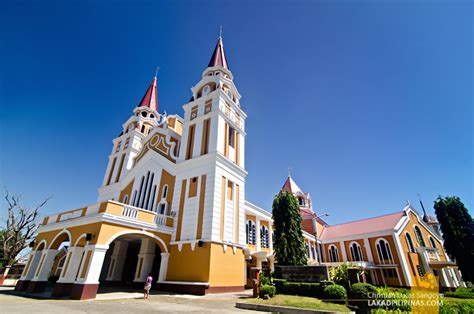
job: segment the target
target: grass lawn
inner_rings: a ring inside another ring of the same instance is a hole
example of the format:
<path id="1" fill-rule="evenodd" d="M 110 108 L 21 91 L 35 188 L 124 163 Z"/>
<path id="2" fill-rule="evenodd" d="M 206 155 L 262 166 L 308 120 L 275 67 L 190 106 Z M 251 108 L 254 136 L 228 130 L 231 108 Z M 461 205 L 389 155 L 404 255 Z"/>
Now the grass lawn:
<path id="1" fill-rule="evenodd" d="M 267 300 L 264 300 L 259 298 L 246 300 L 246 303 L 251 303 L 280 306 L 284 306 L 302 308 L 306 309 L 321 310 L 331 311 L 348 312 L 352 311 L 344 305 L 332 303 L 324 302 L 318 299 L 310 297 L 305 297 L 289 295 L 275 295 L 274 297 Z"/>

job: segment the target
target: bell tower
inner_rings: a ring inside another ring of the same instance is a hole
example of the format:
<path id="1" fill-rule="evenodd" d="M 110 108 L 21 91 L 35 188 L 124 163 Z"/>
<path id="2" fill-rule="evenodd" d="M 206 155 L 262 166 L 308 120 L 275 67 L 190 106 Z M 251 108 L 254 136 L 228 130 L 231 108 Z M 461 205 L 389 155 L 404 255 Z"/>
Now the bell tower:
<path id="1" fill-rule="evenodd" d="M 122 125 L 122 132 L 113 141 L 113 146 L 108 163 L 102 186 L 99 190 L 99 201 L 104 201 L 113 199 L 125 203 L 130 200 L 118 200 L 119 190 L 115 188 L 115 185 L 133 166 L 134 159 L 141 149 L 143 140 L 150 131 L 154 127 L 158 124 L 160 116 L 158 110 L 157 77 L 155 75 L 139 104 L 133 111 L 133 115 Z"/>
<path id="2" fill-rule="evenodd" d="M 222 37 L 219 37 L 208 66 L 203 72 L 201 79 L 195 86 L 191 88 L 192 96 L 189 102 L 183 106 L 184 112 L 183 130 L 179 156 L 180 169 L 177 178 L 178 185 L 186 191 L 177 191 L 173 203 L 178 214 L 178 222 L 182 220 L 182 226 L 178 225 L 176 233 L 176 241 L 196 240 L 244 244 L 245 240 L 244 210 L 245 190 L 245 178 L 247 173 L 245 169 L 245 123 L 246 115 L 240 104 L 240 95 L 233 81 L 233 75 L 229 68 L 224 49 Z M 187 196 L 201 194 L 195 200 Z"/>

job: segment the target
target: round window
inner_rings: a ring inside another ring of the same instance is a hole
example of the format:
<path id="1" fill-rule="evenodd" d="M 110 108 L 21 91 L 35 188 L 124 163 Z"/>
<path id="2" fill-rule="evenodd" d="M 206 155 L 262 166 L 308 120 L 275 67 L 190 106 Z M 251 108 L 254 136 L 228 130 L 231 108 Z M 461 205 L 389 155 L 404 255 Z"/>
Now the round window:
<path id="1" fill-rule="evenodd" d="M 147 117 L 147 113 L 144 111 L 141 113 L 142 117 Z"/>

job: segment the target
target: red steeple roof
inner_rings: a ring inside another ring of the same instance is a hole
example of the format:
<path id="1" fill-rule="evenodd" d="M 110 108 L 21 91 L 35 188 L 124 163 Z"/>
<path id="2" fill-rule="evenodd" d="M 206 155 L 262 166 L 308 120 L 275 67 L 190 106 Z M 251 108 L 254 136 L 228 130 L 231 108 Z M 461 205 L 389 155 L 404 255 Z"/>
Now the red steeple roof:
<path id="1" fill-rule="evenodd" d="M 282 188 L 282 191 L 288 191 L 292 193 L 303 193 L 301 189 L 299 187 L 289 175 L 288 177 L 284 184 Z"/>
<path id="2" fill-rule="evenodd" d="M 219 66 L 229 70 L 228 64 L 226 58 L 223 45 L 222 37 L 219 37 L 217 43 L 210 61 L 208 67 L 214 67 Z"/>
<path id="3" fill-rule="evenodd" d="M 153 110 L 158 111 L 158 103 L 157 82 L 157 77 L 155 76 L 153 80 L 139 104 L 138 107 L 144 107 L 142 106 L 148 107 Z"/>

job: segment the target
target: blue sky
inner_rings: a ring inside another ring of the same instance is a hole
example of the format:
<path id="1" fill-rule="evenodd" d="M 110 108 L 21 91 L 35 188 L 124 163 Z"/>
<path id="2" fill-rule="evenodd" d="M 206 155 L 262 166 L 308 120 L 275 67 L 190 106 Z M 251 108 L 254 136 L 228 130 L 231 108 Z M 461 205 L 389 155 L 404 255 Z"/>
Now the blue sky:
<path id="1" fill-rule="evenodd" d="M 145 92 L 157 65 L 161 67 L 159 75 L 159 110 L 182 114 L 182 106 L 191 96 L 190 87 L 197 83 L 210 58 L 221 24 L 228 61 L 241 94 L 243 109 L 247 112 L 246 167 L 248 172 L 245 198 L 269 210 L 273 196 L 281 188 L 291 164 L 293 177 L 303 190 L 310 192 L 316 212 L 329 212 L 328 223 L 338 223 L 401 210 L 407 199 L 416 205 L 418 192 L 429 209 L 437 195 L 459 195 L 471 212 L 474 206 L 473 191 L 473 5 L 467 1 L 341 1 L 237 2 L 215 1 L 27 1 L 3 3 L 0 15 L 0 182 L 14 192 L 23 194 L 26 203 L 31 204 L 47 195 L 55 195 L 43 213 L 68 210 L 95 202 L 114 138 Z"/>

